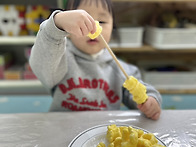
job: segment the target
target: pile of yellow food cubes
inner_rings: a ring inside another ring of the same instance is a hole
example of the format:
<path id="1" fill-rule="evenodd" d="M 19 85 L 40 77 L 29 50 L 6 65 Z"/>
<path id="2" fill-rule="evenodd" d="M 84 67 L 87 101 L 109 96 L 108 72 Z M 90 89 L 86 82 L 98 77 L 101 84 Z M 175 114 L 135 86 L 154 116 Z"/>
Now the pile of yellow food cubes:
<path id="1" fill-rule="evenodd" d="M 109 125 L 107 129 L 107 134 L 106 139 L 107 139 L 109 143 L 107 147 L 165 147 L 165 146 L 158 144 L 158 140 L 157 139 L 154 135 L 155 134 L 149 133 L 144 133 L 144 131 L 143 130 L 134 128 L 130 126 L 119 126 L 119 127 L 114 124 L 110 125 Z M 106 147 L 106 145 L 102 142 L 101 142 L 96 146 L 99 147 Z"/>

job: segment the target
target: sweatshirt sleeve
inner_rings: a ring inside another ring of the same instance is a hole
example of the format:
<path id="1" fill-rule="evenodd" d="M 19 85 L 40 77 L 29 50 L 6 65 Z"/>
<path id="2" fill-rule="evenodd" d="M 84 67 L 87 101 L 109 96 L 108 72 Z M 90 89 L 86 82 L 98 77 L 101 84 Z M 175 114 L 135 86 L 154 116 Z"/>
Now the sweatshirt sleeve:
<path id="1" fill-rule="evenodd" d="M 66 52 L 66 37 L 67 33 L 66 32 L 59 29 L 55 26 L 54 19 L 53 19 L 55 14 L 61 12 L 59 11 L 54 11 L 51 15 L 48 20 L 44 21 L 40 26 L 40 29 L 38 33 L 34 44 L 32 48 L 30 57 L 29 62 L 32 69 L 35 74 L 45 87 L 50 89 L 52 88 L 63 78 L 67 71 Z"/>

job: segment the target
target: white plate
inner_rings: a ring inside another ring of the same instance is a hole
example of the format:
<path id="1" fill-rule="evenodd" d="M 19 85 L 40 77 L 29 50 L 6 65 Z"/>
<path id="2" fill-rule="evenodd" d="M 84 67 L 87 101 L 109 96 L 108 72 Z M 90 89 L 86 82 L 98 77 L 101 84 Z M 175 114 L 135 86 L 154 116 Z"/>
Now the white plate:
<path id="1" fill-rule="evenodd" d="M 106 125 L 99 125 L 88 129 L 84 131 L 75 137 L 71 142 L 68 147 L 96 147 L 100 142 L 104 142 L 106 145 L 107 146 L 106 136 L 107 130 L 107 128 L 108 124 L 104 124 Z M 130 125 L 134 128 L 143 130 L 146 133 L 151 133 L 147 131 L 138 127 L 137 127 Z M 157 139 L 159 143 L 160 144 L 166 146 L 159 138 L 155 136 Z M 118 124 L 120 125 L 116 125 L 119 126 L 129 126 L 124 124 Z"/>

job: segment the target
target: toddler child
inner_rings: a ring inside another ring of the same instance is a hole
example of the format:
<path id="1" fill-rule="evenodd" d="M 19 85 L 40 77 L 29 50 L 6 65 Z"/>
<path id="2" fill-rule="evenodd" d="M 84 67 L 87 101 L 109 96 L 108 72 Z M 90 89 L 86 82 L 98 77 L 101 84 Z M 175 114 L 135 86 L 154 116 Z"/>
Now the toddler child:
<path id="1" fill-rule="evenodd" d="M 137 67 L 119 60 L 123 68 L 124 68 L 128 75 L 133 76 L 146 86 L 148 98 L 145 103 L 138 105 L 132 100 L 132 95 L 122 86 L 126 78 L 117 65 L 108 51 L 104 48 L 104 44 L 101 42 L 99 37 L 95 39 L 91 39 L 87 36 L 89 32 L 94 33 L 96 32 L 96 27 L 95 20 L 98 20 L 103 29 L 102 34 L 107 43 L 109 42 L 112 34 L 113 27 L 115 26 L 113 9 L 111 0 L 68 0 L 66 11 L 55 10 L 49 18 L 41 24 L 36 40 L 31 52 L 30 61 L 31 68 L 42 83 L 52 94 L 53 100 L 50 111 L 72 111 L 95 110 L 115 110 L 119 109 L 122 102 L 131 109 L 139 108 L 147 117 L 155 120 L 159 118 L 161 111 L 161 97 L 158 91 L 150 85 L 142 81 L 140 73 Z"/>

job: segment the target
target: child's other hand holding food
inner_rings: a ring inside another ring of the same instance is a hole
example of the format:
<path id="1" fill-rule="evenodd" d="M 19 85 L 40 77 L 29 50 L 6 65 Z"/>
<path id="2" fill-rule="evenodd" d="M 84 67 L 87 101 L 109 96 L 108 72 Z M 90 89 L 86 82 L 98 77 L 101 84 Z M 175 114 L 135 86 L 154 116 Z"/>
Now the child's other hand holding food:
<path id="1" fill-rule="evenodd" d="M 139 109 L 149 118 L 154 119 L 152 120 L 157 120 L 160 116 L 161 111 L 160 106 L 156 100 L 156 99 L 152 97 L 148 97 L 148 99 L 142 104 L 138 104 L 137 107 Z"/>

